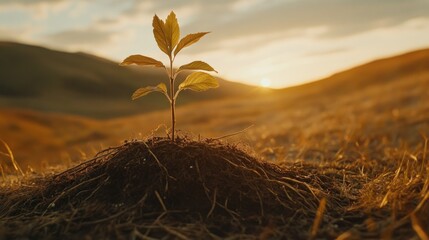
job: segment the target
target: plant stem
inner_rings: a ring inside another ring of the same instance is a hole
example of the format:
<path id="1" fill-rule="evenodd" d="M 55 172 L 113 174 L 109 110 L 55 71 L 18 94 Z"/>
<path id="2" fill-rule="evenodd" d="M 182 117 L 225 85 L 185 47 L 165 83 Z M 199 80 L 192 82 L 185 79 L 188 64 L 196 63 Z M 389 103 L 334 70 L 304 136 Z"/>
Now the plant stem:
<path id="1" fill-rule="evenodd" d="M 175 116 L 175 108 L 174 89 L 174 84 L 173 65 L 173 61 L 171 57 L 170 58 L 170 89 L 171 107 L 171 118 L 172 132 L 171 130 L 172 138 L 172 142 L 176 141 L 175 140 L 175 121 L 176 123 Z"/>

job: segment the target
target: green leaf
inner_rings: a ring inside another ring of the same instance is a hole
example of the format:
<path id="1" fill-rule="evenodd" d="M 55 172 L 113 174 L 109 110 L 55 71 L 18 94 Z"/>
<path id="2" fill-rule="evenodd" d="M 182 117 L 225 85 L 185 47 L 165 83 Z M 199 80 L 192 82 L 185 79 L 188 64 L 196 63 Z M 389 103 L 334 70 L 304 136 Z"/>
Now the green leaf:
<path id="1" fill-rule="evenodd" d="M 195 72 L 191 74 L 179 85 L 179 91 L 189 89 L 195 91 L 205 91 L 211 88 L 217 88 L 219 85 L 217 79 L 212 76 L 206 73 L 202 72 Z"/>
<path id="2" fill-rule="evenodd" d="M 140 88 L 135 91 L 132 96 L 132 100 L 134 100 L 144 96 L 152 92 L 161 92 L 166 95 L 167 95 L 167 89 L 165 84 L 163 83 L 161 83 L 156 86 L 151 86 Z"/>
<path id="3" fill-rule="evenodd" d="M 167 42 L 169 48 L 169 52 L 171 55 L 172 50 L 175 48 L 179 41 L 180 35 L 180 30 L 179 26 L 175 13 L 172 11 L 167 18 L 165 24 L 165 28 L 166 32 Z"/>
<path id="4" fill-rule="evenodd" d="M 167 88 L 165 84 L 163 83 L 158 84 L 157 86 L 161 91 L 162 93 L 167 94 Z"/>
<path id="5" fill-rule="evenodd" d="M 159 61 L 149 57 L 141 55 L 132 55 L 123 60 L 123 62 L 119 64 L 122 65 L 129 65 L 134 64 L 144 66 L 146 66 L 165 67 L 163 63 Z"/>
<path id="6" fill-rule="evenodd" d="M 177 55 L 180 50 L 197 42 L 205 35 L 209 33 L 210 32 L 201 32 L 199 33 L 189 34 L 180 40 L 174 52 L 174 55 Z"/>
<path id="7" fill-rule="evenodd" d="M 159 48 L 166 54 L 169 56 L 171 55 L 171 51 L 169 48 L 168 40 L 166 32 L 166 28 L 164 23 L 156 14 L 153 18 L 153 22 L 152 22 L 154 37 L 157 43 Z"/>
<path id="8" fill-rule="evenodd" d="M 188 64 L 184 65 L 183 65 L 179 68 L 177 72 L 179 72 L 183 70 L 200 70 L 209 71 L 213 71 L 217 73 L 217 71 L 213 69 L 210 65 L 202 61 L 194 61 Z"/>

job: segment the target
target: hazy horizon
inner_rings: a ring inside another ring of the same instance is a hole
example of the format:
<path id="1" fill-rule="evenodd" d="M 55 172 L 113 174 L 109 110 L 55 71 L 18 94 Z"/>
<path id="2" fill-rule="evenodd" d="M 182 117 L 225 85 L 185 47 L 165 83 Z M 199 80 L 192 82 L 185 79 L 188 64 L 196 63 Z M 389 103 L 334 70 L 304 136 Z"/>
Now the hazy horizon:
<path id="1" fill-rule="evenodd" d="M 198 59 L 209 62 L 219 73 L 219 77 L 248 84 L 281 88 L 316 80 L 357 65 L 377 59 L 429 47 L 429 2 L 420 0 L 402 1 L 390 1 L 386 0 L 374 2 L 368 0 L 356 2 L 349 0 L 340 1 L 290 0 L 265 2 L 261 0 L 203 1 L 184 0 L 171 3 L 152 1 L 124 1 L 112 0 L 104 1 L 90 0 L 86 1 L 52 0 L 25 0 L 17 1 L 5 0 L 0 2 L 0 40 L 12 41 L 43 46 L 54 49 L 74 52 L 81 51 L 96 55 L 119 62 L 128 55 L 137 53 L 151 56 L 165 62 L 166 58 L 158 49 L 152 34 L 152 18 L 155 13 L 163 19 L 173 9 L 176 13 L 182 29 L 181 35 L 203 31 L 212 31 L 191 49 L 186 49 L 177 60 L 177 66 Z"/>

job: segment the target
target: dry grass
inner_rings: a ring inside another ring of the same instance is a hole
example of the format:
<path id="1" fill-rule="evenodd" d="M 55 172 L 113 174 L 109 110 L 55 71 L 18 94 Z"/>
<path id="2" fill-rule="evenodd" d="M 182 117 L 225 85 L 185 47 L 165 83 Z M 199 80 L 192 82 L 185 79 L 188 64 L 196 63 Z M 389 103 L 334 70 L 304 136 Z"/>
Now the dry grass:
<path id="1" fill-rule="evenodd" d="M 23 176 L 24 174 L 21 168 L 17 162 L 16 161 L 12 151 L 9 146 L 4 140 L 0 139 L 0 141 L 6 150 L 6 152 L 4 152 L 0 151 L 0 156 L 8 158 L 11 161 L 9 161 L 12 165 L 14 170 L 19 174 Z M 5 178 L 5 173 L 3 165 L 2 166 L 0 162 L 1 173 L 4 180 Z M 6 170 L 8 170 L 7 167 Z M 10 173 L 10 170 L 9 171 Z"/>
<path id="2" fill-rule="evenodd" d="M 55 239 L 59 238 L 74 239 L 88 235 L 94 238 L 124 238 L 149 239 L 170 238 L 189 239 L 202 238 L 259 239 L 282 238 L 305 239 L 329 238 L 350 239 L 400 239 L 427 236 L 429 220 L 429 203 L 428 148 L 426 139 L 412 151 L 393 151 L 386 153 L 384 161 L 355 161 L 339 159 L 325 163 L 283 162 L 277 165 L 258 160 L 236 146 L 213 140 L 190 140 L 185 137 L 174 143 L 162 138 L 152 138 L 145 141 L 132 141 L 118 147 L 105 150 L 93 159 L 58 174 L 24 180 L 20 186 L 12 185 L 0 193 L 1 233 L 5 238 L 27 237 Z"/>
<path id="3" fill-rule="evenodd" d="M 351 71 L 332 77 L 340 81 L 342 76 L 349 79 L 367 77 L 363 82 L 356 81 L 346 87 L 331 83 L 299 87 L 278 95 L 272 95 L 261 98 L 225 100 L 178 108 L 178 126 L 184 130 L 216 138 L 253 126 L 242 134 L 224 139 L 242 146 L 237 148 L 226 143 L 199 141 L 199 135 L 194 136 L 194 140 L 183 140 L 174 145 L 156 138 L 145 143 L 141 141 L 133 142 L 105 151 L 90 161 L 61 173 L 45 169 L 36 177 L 30 174 L 12 183 L 6 182 L 0 192 L 0 237 L 31 236 L 35 238 L 82 238 L 86 234 L 95 239 L 108 237 L 137 239 L 166 238 L 191 239 L 201 238 L 212 239 L 224 238 L 235 239 L 320 239 L 426 239 L 429 233 L 429 151 L 428 147 L 429 125 L 429 73 L 426 68 L 416 73 L 407 65 L 403 68 L 400 57 L 392 65 L 382 64 L 382 68 L 367 66 L 357 76 Z M 153 131 L 159 124 L 168 123 L 168 112 L 159 112 L 146 115 L 102 122 L 59 116 L 48 116 L 38 113 L 27 114 L 6 111 L 7 118 L 0 118 L 1 137 L 7 141 L 25 172 L 28 164 L 36 167 L 45 161 L 48 167 L 60 162 L 64 171 L 66 164 L 75 166 L 105 146 L 117 145 L 121 139 L 139 138 L 143 135 L 164 135 L 163 130 Z M 144 165 L 137 160 L 143 158 L 152 163 Z M 186 159 L 185 164 L 167 159 Z M 1 165 L 14 169 L 8 160 Z M 209 151 L 211 158 L 198 158 Z M 391 74 L 390 66 L 395 66 L 395 74 Z M 327 198 L 324 210 L 322 198 Z"/>
<path id="4" fill-rule="evenodd" d="M 270 233 L 282 237 L 299 235 L 306 236 L 307 227 L 315 216 L 320 198 L 329 196 L 322 190 L 327 183 L 319 181 L 301 168 L 280 168 L 276 165 L 257 160 L 235 146 L 223 144 L 216 140 L 208 140 L 193 141 L 183 138 L 173 143 L 169 139 L 153 138 L 146 141 L 132 141 L 121 146 L 103 151 L 95 158 L 63 172 L 49 177 L 32 179 L 19 188 L 11 188 L 3 193 L 1 206 L 3 233 L 6 238 L 28 237 L 45 238 L 62 238 L 83 236 L 89 234 L 98 238 L 123 237 L 138 233 L 147 237 L 158 238 L 166 236 L 184 238 L 227 237 L 233 233 L 243 236 L 256 236 L 267 233 L 266 226 L 280 226 L 284 230 Z M 332 199 L 329 203 L 333 208 L 338 205 L 337 199 Z M 33 227 L 23 231 L 23 227 L 31 223 Z M 300 222 L 300 226 L 295 226 L 295 222 Z"/>

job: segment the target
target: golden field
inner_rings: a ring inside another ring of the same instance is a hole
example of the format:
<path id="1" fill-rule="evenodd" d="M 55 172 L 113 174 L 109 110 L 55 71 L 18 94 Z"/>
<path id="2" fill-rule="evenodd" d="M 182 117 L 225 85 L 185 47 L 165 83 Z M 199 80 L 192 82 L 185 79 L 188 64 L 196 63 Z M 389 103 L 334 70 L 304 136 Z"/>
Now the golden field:
<path id="1" fill-rule="evenodd" d="M 138 239 L 163 238 L 259 238 L 266 239 L 289 238 L 294 231 L 301 231 L 300 239 L 312 238 L 365 239 L 381 238 L 390 239 L 427 239 L 429 230 L 429 174 L 428 139 L 429 133 L 429 50 L 422 50 L 393 57 L 379 60 L 342 72 L 316 82 L 300 86 L 278 90 L 252 88 L 249 93 L 221 97 L 215 100 L 206 99 L 192 103 L 177 106 L 178 132 L 196 141 L 203 139 L 218 139 L 223 143 L 237 145 L 252 157 L 275 164 L 288 178 L 292 178 L 314 190 L 318 205 L 306 209 L 308 213 L 300 226 L 278 224 L 292 221 L 293 217 L 280 220 L 274 217 L 272 221 L 249 222 L 243 221 L 229 231 L 219 232 L 209 228 L 223 218 L 184 223 L 155 217 L 151 223 L 138 222 L 123 229 L 125 218 L 109 218 L 109 225 L 100 224 L 100 231 L 95 230 L 94 236 L 133 236 Z M 126 140 L 150 139 L 154 136 L 165 136 L 169 125 L 169 110 L 156 110 L 139 115 L 95 119 L 87 116 L 55 113 L 4 107 L 0 112 L 0 137 L 10 145 L 16 160 L 28 175 L 19 181 L 24 187 L 23 194 L 32 191 L 25 181 L 31 181 L 31 172 L 35 170 L 35 175 L 57 173 L 90 159 L 98 152 L 110 146 L 119 146 Z M 29 214 L 31 221 L 46 224 L 46 236 L 59 237 L 51 232 L 60 225 L 58 212 L 52 212 L 52 221 Z M 0 236 L 13 236 L 12 225 L 27 222 L 4 209 L 7 217 L 16 221 L 0 229 Z M 0 194 L 0 199 L 9 203 L 9 199 L 21 199 L 13 193 L 21 190 L 4 182 L 4 193 Z M 15 174 L 8 158 L 2 155 L 1 163 L 6 173 Z M 70 229 L 80 229 L 83 237 L 88 230 L 76 226 L 72 216 L 67 215 L 71 220 Z M 23 234 L 40 238 L 43 234 L 29 230 Z M 319 193 L 327 200 L 327 210 L 323 205 Z M 276 175 L 277 171 L 264 169 L 266 173 Z M 305 189 L 295 190 L 308 197 Z M 70 230 L 59 227 L 64 235 Z M 152 226 L 157 229 L 143 233 Z M 88 168 L 98 169 L 92 165 Z"/>

